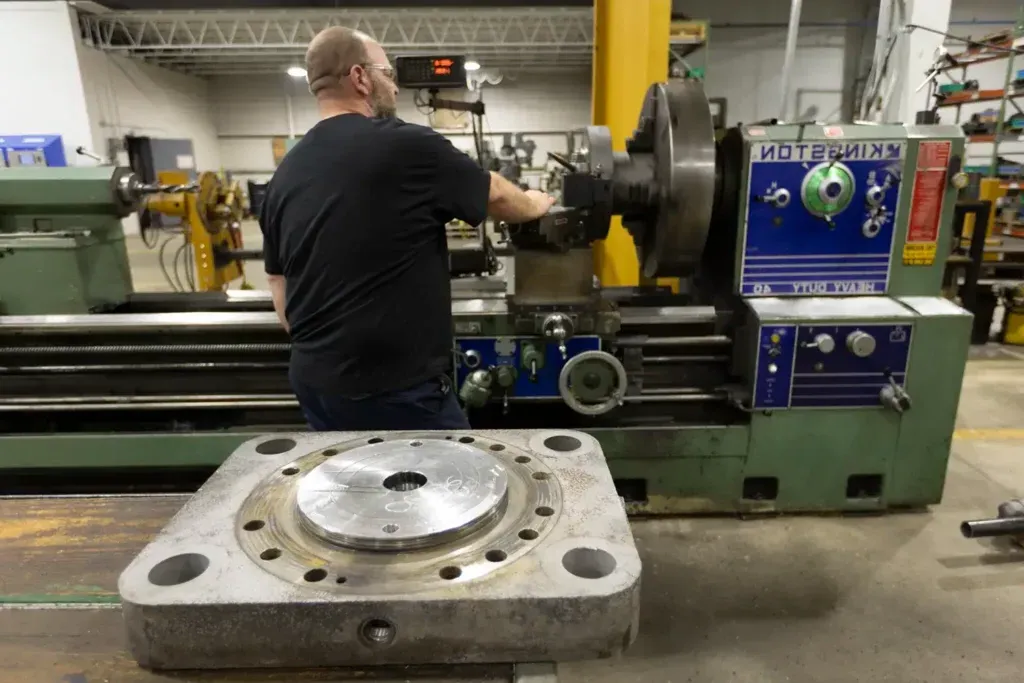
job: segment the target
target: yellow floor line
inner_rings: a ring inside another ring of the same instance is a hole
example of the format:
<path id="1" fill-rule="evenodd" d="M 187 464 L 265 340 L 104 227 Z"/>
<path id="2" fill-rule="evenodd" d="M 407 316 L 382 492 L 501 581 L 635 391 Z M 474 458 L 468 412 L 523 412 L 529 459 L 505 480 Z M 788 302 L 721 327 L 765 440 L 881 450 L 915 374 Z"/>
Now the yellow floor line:
<path id="1" fill-rule="evenodd" d="M 954 438 L 960 440 L 1024 440 L 1024 429 L 1018 428 L 984 428 L 980 429 L 956 429 L 954 432 Z"/>

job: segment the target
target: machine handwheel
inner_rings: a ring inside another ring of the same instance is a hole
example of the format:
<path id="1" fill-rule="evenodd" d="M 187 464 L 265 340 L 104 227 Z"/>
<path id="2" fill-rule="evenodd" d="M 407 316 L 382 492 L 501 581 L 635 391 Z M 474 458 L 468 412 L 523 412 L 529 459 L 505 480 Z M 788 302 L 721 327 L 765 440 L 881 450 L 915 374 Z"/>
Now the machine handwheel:
<path id="1" fill-rule="evenodd" d="M 621 404 L 627 387 L 627 378 L 625 369 L 621 362 L 613 355 L 604 351 L 592 350 L 575 355 L 566 362 L 559 375 L 559 392 L 564 401 L 571 409 L 580 414 L 594 416 L 605 414 Z"/>

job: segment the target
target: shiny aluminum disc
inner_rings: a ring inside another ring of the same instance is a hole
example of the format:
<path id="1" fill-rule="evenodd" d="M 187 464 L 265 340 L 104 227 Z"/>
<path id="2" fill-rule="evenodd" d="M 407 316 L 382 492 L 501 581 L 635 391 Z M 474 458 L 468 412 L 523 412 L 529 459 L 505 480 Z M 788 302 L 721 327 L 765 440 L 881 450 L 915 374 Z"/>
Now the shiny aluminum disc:
<path id="1" fill-rule="evenodd" d="M 641 255 L 643 272 L 646 277 L 688 277 L 695 269 L 703 253 L 711 221 L 715 190 L 715 140 L 710 106 L 701 84 L 693 80 L 674 80 L 650 86 L 644 110 L 654 110 L 654 177 L 660 193 L 660 205 L 652 248 L 648 246 Z"/>
<path id="2" fill-rule="evenodd" d="M 362 550 L 402 550 L 426 548 L 453 540 L 482 527 L 502 513 L 507 501 L 509 483 L 506 468 L 496 458 L 477 448 L 451 441 L 431 440 L 405 440 L 373 443 L 346 451 L 326 460 L 305 475 L 297 488 L 296 505 L 301 522 L 308 531 L 330 543 Z"/>

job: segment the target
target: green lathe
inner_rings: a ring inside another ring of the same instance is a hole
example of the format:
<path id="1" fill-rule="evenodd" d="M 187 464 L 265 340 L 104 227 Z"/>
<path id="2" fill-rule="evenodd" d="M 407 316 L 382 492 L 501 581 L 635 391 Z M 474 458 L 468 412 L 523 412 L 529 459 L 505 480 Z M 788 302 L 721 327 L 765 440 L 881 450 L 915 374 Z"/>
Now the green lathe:
<path id="1" fill-rule="evenodd" d="M 607 128 L 591 127 L 577 132 L 574 149 L 583 151 L 564 175 L 564 205 L 535 223 L 507 226 L 515 254 L 515 278 L 509 293 L 497 297 L 454 300 L 454 379 L 476 429 L 581 428 L 599 437 L 621 493 L 635 513 L 867 510 L 923 506 L 940 501 L 969 339 L 971 315 L 940 296 L 964 141 L 955 126 L 851 125 L 750 125 L 732 129 L 716 144 L 708 104 L 698 83 L 683 81 L 651 86 L 638 126 L 625 151 L 613 151 Z M 10 316 L 0 320 L 0 421 L 6 435 L 0 444 L 4 480 L 30 486 L 45 474 L 61 474 L 78 486 L 114 475 L 139 486 L 186 472 L 200 478 L 254 433 L 302 428 L 302 420 L 287 382 L 288 340 L 277 324 L 267 297 L 226 295 L 129 300 L 112 314 Z M 589 245 L 607 236 L 612 215 L 619 215 L 635 241 L 645 278 L 680 277 L 679 294 L 657 286 L 617 289 L 595 287 Z M 70 213 L 82 202 L 73 188 L 82 169 L 62 169 L 38 178 L 37 192 L 65 200 Z M 0 172 L 0 210 L 8 225 L 33 225 L 40 209 L 2 188 L 13 179 Z M 1 300 L 29 301 L 37 282 L 14 280 L 3 272 Z"/>

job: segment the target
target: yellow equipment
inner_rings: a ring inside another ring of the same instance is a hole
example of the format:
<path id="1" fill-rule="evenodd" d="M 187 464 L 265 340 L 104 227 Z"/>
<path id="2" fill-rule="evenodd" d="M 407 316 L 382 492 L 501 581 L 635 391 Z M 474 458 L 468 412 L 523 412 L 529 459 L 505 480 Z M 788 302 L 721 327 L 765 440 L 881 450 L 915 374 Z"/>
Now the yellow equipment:
<path id="1" fill-rule="evenodd" d="M 241 251 L 243 247 L 241 224 L 243 214 L 242 193 L 237 182 L 226 182 L 213 172 L 202 172 L 194 185 L 184 186 L 176 191 L 157 194 L 146 199 L 146 209 L 166 215 L 181 218 L 186 241 L 191 245 L 194 254 L 196 287 L 200 291 L 222 291 L 232 282 L 245 277 Z"/>

